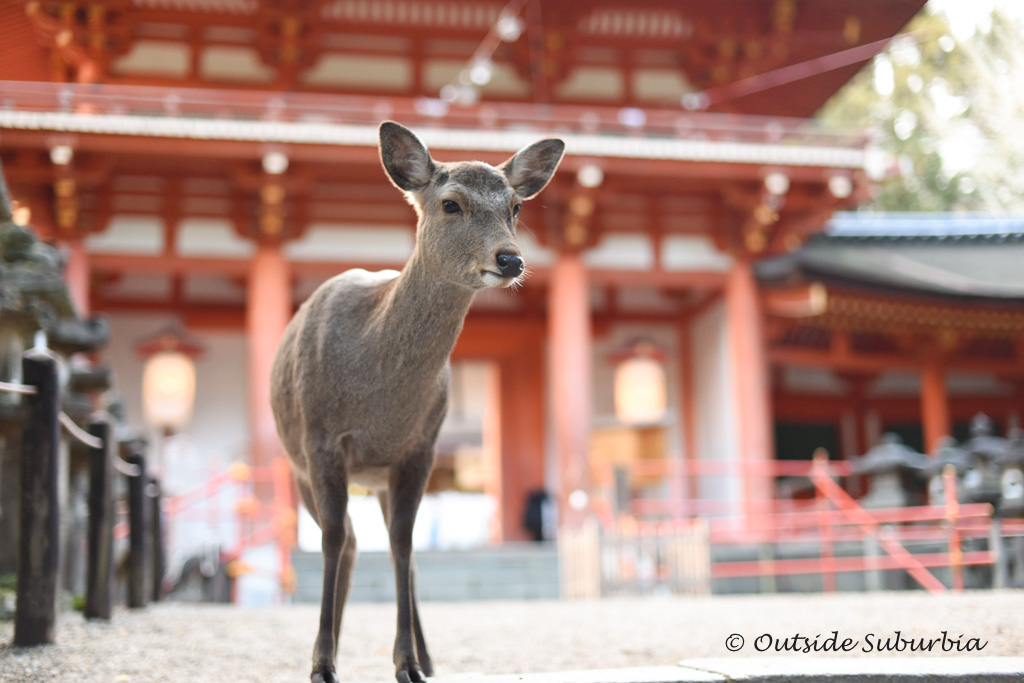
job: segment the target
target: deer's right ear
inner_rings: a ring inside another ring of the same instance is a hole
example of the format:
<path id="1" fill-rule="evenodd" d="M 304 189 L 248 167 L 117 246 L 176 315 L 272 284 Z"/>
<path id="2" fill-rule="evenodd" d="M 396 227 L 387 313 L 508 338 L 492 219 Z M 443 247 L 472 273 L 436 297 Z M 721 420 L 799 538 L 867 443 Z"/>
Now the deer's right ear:
<path id="1" fill-rule="evenodd" d="M 425 187 L 431 180 L 434 169 L 434 165 L 425 146 L 411 131 L 397 123 L 390 121 L 386 121 L 380 125 L 380 155 L 383 166 L 395 186 L 404 191 L 416 191 Z"/>

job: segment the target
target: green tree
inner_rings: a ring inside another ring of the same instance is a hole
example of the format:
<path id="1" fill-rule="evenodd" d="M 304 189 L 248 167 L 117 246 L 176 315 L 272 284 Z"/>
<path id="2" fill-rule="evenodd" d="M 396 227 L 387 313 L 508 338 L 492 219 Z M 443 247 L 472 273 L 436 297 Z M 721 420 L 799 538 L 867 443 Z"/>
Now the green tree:
<path id="1" fill-rule="evenodd" d="M 900 175 L 884 183 L 868 208 L 880 210 L 1024 212 L 1024 138 L 1015 131 L 1024 120 L 1024 55 L 1019 48 L 1024 33 L 1019 22 L 996 10 L 959 41 L 951 28 L 946 13 L 928 7 L 880 54 L 825 105 L 819 116 L 827 126 L 868 126 L 877 133 L 877 145 L 899 158 Z"/>

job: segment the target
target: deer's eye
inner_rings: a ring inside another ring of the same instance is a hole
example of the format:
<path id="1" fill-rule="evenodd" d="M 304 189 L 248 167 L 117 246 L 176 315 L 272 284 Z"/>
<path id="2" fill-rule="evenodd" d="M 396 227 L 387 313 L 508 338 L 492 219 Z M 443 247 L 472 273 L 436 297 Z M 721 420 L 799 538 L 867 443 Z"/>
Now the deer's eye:
<path id="1" fill-rule="evenodd" d="M 450 200 L 445 200 L 442 202 L 442 206 L 445 213 L 452 214 L 456 214 L 461 213 L 461 209 L 459 205 L 454 201 Z"/>
<path id="2" fill-rule="evenodd" d="M 513 218 L 517 217 L 522 205 L 520 204 L 516 204 L 513 208 L 512 212 Z"/>

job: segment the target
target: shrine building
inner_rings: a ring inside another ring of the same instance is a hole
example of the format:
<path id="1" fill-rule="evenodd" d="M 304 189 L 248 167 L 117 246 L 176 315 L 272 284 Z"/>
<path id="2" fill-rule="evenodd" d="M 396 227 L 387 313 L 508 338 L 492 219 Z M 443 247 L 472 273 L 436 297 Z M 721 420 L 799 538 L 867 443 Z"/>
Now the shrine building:
<path id="1" fill-rule="evenodd" d="M 711 501 L 725 514 L 752 515 L 781 495 L 759 464 L 779 459 L 807 459 L 818 445 L 842 459 L 861 453 L 887 429 L 926 451 L 981 410 L 1010 427 L 1024 408 L 1024 285 L 1017 270 L 993 271 L 1009 248 L 1020 250 L 1021 225 L 966 218 L 850 214 L 894 168 L 871 143 L 867 130 L 830 130 L 809 118 L 916 14 L 925 0 L 752 0 L 607 3 L 594 0 L 116 0 L 104 2 L 44 1 L 0 5 L 0 156 L 14 197 L 29 223 L 68 253 L 67 277 L 80 310 L 109 314 L 113 339 L 104 356 L 114 366 L 130 424 L 144 425 L 140 342 L 173 327 L 199 346 L 193 415 L 176 436 L 188 477 L 240 460 L 266 466 L 281 454 L 268 399 L 270 365 L 283 329 L 298 305 L 325 279 L 348 268 L 401 268 L 413 248 L 416 215 L 385 177 L 376 150 L 378 123 L 391 118 L 416 131 L 437 160 L 501 162 L 527 143 L 554 135 L 566 141 L 566 156 L 548 189 L 522 209 L 518 239 L 530 274 L 521 290 L 478 294 L 454 353 L 452 399 L 432 488 L 487 492 L 496 502 L 492 539 L 522 540 L 524 507 L 531 492 L 548 491 L 566 514 L 600 501 L 593 484 L 601 464 L 658 461 L 665 466 L 637 495 Z M 720 460 L 732 469 L 678 485 L 671 463 Z M 637 359 L 655 388 L 631 394 L 624 367 Z M 576 491 L 592 494 L 576 507 L 566 503 Z M 173 485 L 176 462 L 163 462 Z"/>

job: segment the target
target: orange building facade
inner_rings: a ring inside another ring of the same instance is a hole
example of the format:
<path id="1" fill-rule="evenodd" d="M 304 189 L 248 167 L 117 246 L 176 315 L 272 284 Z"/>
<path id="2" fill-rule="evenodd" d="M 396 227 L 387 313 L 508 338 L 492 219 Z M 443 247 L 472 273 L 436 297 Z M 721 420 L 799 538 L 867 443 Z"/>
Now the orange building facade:
<path id="1" fill-rule="evenodd" d="M 807 119 L 923 6 L 923 0 L 740 0 L 724 3 L 642 1 L 627 3 L 458 0 L 184 1 L 6 3 L 0 10 L 0 154 L 14 196 L 43 235 L 68 250 L 67 277 L 80 308 L 110 313 L 117 338 L 110 352 L 126 395 L 137 392 L 131 337 L 173 321 L 208 339 L 210 402 L 196 407 L 205 429 L 260 466 L 281 454 L 269 405 L 269 368 L 279 338 L 295 307 L 325 278 L 351 267 L 400 268 L 411 248 L 415 217 L 378 168 L 377 123 L 393 118 L 417 132 L 438 159 L 500 162 L 526 143 L 552 134 L 565 139 L 568 153 L 550 187 L 523 210 L 520 240 L 530 274 L 521 293 L 479 296 L 455 350 L 455 362 L 487 364 L 484 450 L 490 464 L 484 488 L 499 500 L 495 537 L 520 540 L 526 496 L 537 489 L 555 493 L 567 517 L 571 492 L 593 490 L 593 451 L 619 430 L 643 431 L 616 421 L 612 400 L 615 361 L 639 339 L 660 349 L 667 374 L 667 412 L 652 425 L 662 431 L 654 455 L 669 461 L 718 460 L 734 464 L 737 475 L 663 484 L 662 494 L 720 501 L 727 512 L 748 516 L 768 507 L 777 494 L 772 477 L 741 474 L 777 457 L 809 458 L 801 449 L 826 425 L 842 457 L 862 453 L 883 428 L 921 422 L 925 448 L 979 409 L 1012 423 L 1024 400 L 1021 310 L 1012 302 L 989 314 L 968 301 L 924 297 L 885 285 L 870 292 L 855 281 L 792 265 L 766 274 L 758 262 L 799 252 L 835 213 L 862 203 L 890 169 L 864 134 L 828 131 Z M 995 385 L 951 397 L 949 372 L 990 374 Z M 872 384 L 894 369 L 921 379 L 908 390 L 889 395 Z"/>

